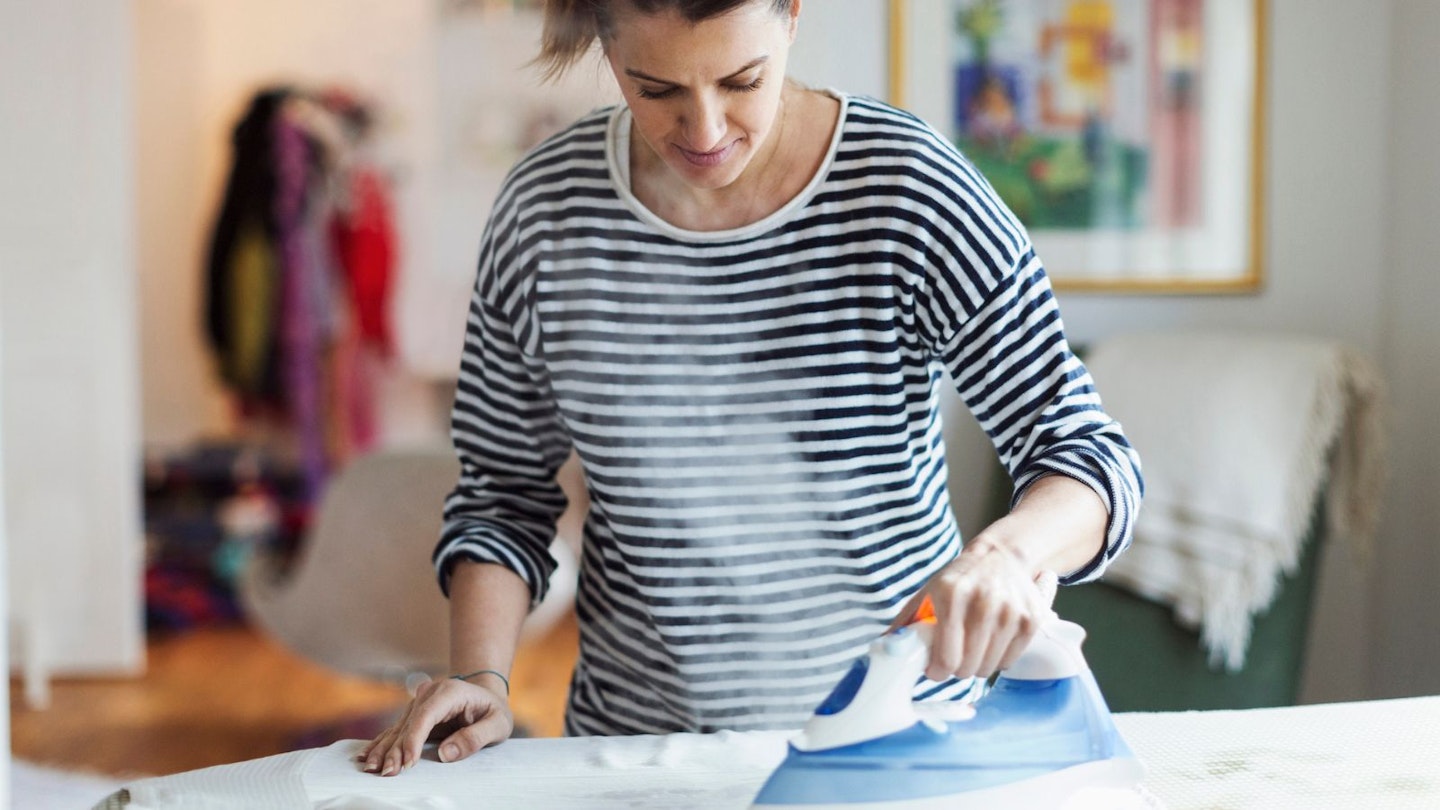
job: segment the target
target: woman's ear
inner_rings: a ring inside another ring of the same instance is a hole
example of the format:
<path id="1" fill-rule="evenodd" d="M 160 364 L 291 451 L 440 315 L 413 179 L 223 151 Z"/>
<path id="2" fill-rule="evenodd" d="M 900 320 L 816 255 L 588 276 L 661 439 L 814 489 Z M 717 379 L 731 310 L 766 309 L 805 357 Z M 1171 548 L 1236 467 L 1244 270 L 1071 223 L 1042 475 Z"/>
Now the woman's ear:
<path id="1" fill-rule="evenodd" d="M 793 0 L 790 10 L 789 29 L 789 42 L 793 45 L 797 36 L 798 26 L 798 20 L 802 4 L 800 0 Z"/>

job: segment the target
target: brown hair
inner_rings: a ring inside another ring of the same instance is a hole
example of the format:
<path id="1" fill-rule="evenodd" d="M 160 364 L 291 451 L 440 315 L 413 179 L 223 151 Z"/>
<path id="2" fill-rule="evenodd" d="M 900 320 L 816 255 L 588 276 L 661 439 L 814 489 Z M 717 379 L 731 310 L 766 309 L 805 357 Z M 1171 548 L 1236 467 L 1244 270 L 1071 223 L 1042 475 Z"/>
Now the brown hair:
<path id="1" fill-rule="evenodd" d="M 611 35 L 612 9 L 616 2 L 625 2 L 641 14 L 653 14 L 663 11 L 675 11 L 691 22 L 698 22 L 722 15 L 754 0 L 545 0 L 541 50 L 534 61 L 541 69 L 545 80 L 556 79 L 577 62 L 597 39 L 602 40 Z M 776 14 L 789 15 L 793 0 L 767 0 Z"/>

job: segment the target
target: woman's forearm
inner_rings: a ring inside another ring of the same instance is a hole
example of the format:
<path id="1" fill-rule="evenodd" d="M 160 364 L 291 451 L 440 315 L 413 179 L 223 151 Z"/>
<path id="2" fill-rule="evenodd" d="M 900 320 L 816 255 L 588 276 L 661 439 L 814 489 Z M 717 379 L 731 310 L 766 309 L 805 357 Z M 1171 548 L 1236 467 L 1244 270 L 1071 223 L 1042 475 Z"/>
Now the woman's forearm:
<path id="1" fill-rule="evenodd" d="M 1018 556 L 1033 572 L 1052 571 L 1062 575 L 1078 570 L 1095 558 L 1104 547 L 1108 513 L 1104 502 L 1090 487 L 1068 476 L 1053 473 L 1034 482 L 1009 514 L 984 529 L 967 544 L 967 551 L 1002 550 Z"/>
<path id="2" fill-rule="evenodd" d="M 485 669 L 498 671 L 508 678 L 513 664 L 521 626 L 528 613 L 531 596 L 529 588 L 519 576 L 508 568 L 495 564 L 460 561 L 450 573 L 450 666 L 453 674 L 465 674 Z M 469 680 L 493 688 L 502 686 L 492 675 L 479 675 Z"/>

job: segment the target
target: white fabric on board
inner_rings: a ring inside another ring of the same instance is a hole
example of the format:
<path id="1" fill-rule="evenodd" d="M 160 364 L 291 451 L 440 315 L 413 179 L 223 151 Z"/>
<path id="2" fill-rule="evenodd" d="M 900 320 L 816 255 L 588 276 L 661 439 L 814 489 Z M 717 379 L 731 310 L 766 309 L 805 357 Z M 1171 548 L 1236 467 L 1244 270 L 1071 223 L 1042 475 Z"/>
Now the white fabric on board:
<path id="1" fill-rule="evenodd" d="M 440 764 L 431 755 L 400 776 L 385 778 L 362 772 L 354 757 L 364 743 L 351 741 L 275 757 L 138 782 L 130 787 L 131 802 L 108 805 L 117 808 L 296 808 L 300 810 L 445 810 L 459 808 L 542 810 L 638 810 L 686 808 L 697 810 L 743 810 L 785 752 L 786 732 L 722 732 L 717 734 L 512 740 L 457 763 Z M 1146 770 L 1144 790 L 1170 810 L 1225 808 L 1267 810 L 1350 810 L 1379 806 L 1391 810 L 1431 810 L 1440 804 L 1440 697 L 1418 698 L 1269 709 L 1115 715 L 1116 725 Z"/>
<path id="2" fill-rule="evenodd" d="M 304 781 L 307 768 L 312 760 L 323 755 L 326 749 L 308 749 L 229 765 L 218 766 L 136 781 L 96 806 L 95 810 L 237 810 L 311 808 L 312 802 Z"/>

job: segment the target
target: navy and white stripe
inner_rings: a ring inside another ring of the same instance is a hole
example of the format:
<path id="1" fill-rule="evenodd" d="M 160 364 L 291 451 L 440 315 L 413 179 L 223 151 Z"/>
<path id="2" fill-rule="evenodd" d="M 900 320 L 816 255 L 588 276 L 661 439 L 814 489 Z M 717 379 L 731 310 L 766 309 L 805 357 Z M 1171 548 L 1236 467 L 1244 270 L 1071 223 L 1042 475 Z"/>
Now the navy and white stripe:
<path id="1" fill-rule="evenodd" d="M 510 174 L 486 228 L 452 420 L 463 476 L 445 507 L 446 524 L 434 558 L 443 588 L 456 559 L 494 562 L 514 569 L 541 599 L 554 564 L 546 550 L 565 500 L 552 478 L 573 446 L 583 462 L 591 493 L 579 595 L 581 652 L 566 720 L 570 733 L 639 733 L 797 727 L 912 592 L 959 551 L 961 542 L 947 496 L 937 385 L 947 367 L 1021 490 L 1047 472 L 1069 474 L 1096 489 L 1110 508 L 1107 549 L 1069 581 L 1093 578 L 1128 544 L 1140 492 L 1138 461 L 1066 342 L 1048 280 L 1023 230 L 987 184 L 944 138 L 912 116 L 868 98 L 842 98 L 842 117 L 827 163 L 793 204 L 756 224 L 727 232 L 683 232 L 645 211 L 616 177 L 615 131 L 629 122 L 624 109 L 599 110 L 530 152 Z"/>

